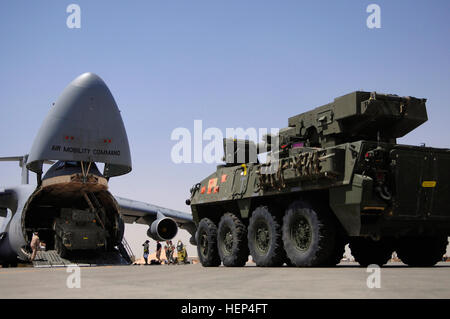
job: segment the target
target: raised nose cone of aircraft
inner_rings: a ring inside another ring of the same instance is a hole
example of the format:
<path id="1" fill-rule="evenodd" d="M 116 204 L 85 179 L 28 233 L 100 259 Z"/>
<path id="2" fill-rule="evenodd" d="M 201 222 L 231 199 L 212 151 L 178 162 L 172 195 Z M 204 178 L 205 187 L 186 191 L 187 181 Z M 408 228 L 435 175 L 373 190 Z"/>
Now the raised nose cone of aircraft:
<path id="1" fill-rule="evenodd" d="M 86 88 L 98 86 L 102 86 L 106 87 L 105 83 L 99 76 L 94 73 L 90 72 L 87 72 L 83 74 L 74 79 L 71 84 L 77 86 Z"/>
<path id="2" fill-rule="evenodd" d="M 104 177 L 115 176 L 125 174 L 131 171 L 131 159 L 126 131 L 117 105 L 109 89 L 103 80 L 97 75 L 93 73 L 84 73 L 76 78 L 66 87 L 49 112 L 42 125 L 33 143 L 28 160 L 27 168 L 39 174 L 42 173 L 42 163 L 46 160 L 97 162 L 105 163 Z"/>

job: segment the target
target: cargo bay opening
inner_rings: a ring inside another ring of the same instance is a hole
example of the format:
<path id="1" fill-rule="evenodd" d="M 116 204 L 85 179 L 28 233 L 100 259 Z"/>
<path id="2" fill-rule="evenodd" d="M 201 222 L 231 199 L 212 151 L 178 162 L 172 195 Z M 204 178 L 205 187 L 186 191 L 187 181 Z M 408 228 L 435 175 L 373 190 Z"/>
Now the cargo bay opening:
<path id="1" fill-rule="evenodd" d="M 49 169 L 42 180 L 41 184 L 30 197 L 24 208 L 22 218 L 22 230 L 28 243 L 30 242 L 34 231 L 38 231 L 40 240 L 46 244 L 46 250 L 54 249 L 62 257 L 68 256 L 72 253 L 81 252 L 99 252 L 110 251 L 122 241 L 124 230 L 124 225 L 119 213 L 119 208 L 114 198 L 107 189 L 107 181 L 98 170 L 95 163 L 90 163 L 88 172 L 87 167 L 80 162 L 67 162 L 59 161 Z"/>

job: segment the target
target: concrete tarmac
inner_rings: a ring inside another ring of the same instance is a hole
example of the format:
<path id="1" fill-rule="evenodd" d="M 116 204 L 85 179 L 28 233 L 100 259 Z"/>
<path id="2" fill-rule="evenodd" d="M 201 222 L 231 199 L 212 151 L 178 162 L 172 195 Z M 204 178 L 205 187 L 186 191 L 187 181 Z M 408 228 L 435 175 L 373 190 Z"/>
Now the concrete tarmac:
<path id="1" fill-rule="evenodd" d="M 0 268 L 0 298 L 124 298 L 211 299 L 220 298 L 255 299 L 274 298 L 383 298 L 450 298 L 450 263 L 440 262 L 433 268 L 412 268 L 399 263 L 391 263 L 380 269 L 379 283 L 381 288 L 368 288 L 367 282 L 376 284 L 375 272 L 370 272 L 354 263 L 344 263 L 332 268 L 294 268 L 290 267 L 270 268 L 260 268 L 249 262 L 246 267 L 236 268 L 219 267 L 215 268 L 204 268 L 199 264 L 189 265 L 116 266 L 94 267 L 79 267 L 79 282 L 76 278 L 76 272 L 68 272 L 68 268 Z M 70 287 L 80 283 L 80 288 L 68 288 L 68 281 Z"/>

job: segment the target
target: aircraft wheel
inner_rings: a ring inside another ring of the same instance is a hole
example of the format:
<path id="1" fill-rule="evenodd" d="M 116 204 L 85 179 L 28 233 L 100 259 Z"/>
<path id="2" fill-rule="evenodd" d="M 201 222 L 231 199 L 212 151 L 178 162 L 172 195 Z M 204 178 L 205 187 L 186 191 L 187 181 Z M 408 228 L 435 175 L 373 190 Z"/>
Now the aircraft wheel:
<path id="1" fill-rule="evenodd" d="M 434 237 L 407 237 L 399 239 L 397 247 L 397 254 L 404 264 L 414 267 L 427 267 L 434 266 L 437 262 L 441 261 L 444 254 L 445 254 L 448 243 L 448 239 L 447 236 L 438 236 Z"/>
<path id="2" fill-rule="evenodd" d="M 274 215 L 272 215 L 267 206 L 260 206 L 253 212 L 249 222 L 248 233 L 248 247 L 253 260 L 257 266 L 268 267 L 275 267 L 282 266 L 285 260 L 286 256 L 284 251 L 280 223 Z"/>
<path id="3" fill-rule="evenodd" d="M 355 259 L 361 266 L 366 267 L 372 264 L 375 264 L 381 267 L 385 264 L 391 259 L 394 248 L 390 239 L 380 239 L 379 241 L 375 241 L 370 238 L 358 237 L 354 237 L 350 239 L 350 245 L 349 245 L 352 254 Z"/>
<path id="4" fill-rule="evenodd" d="M 196 234 L 197 250 L 200 261 L 203 267 L 216 267 L 220 265 L 221 261 L 218 253 L 217 244 L 217 227 L 211 220 L 207 218 L 203 218 L 200 222 Z M 177 259 L 175 256 L 175 263 L 177 263 Z"/>
<path id="5" fill-rule="evenodd" d="M 245 265 L 248 260 L 249 253 L 247 241 L 247 231 L 246 227 L 240 219 L 235 215 L 231 213 L 225 213 L 219 222 L 217 240 L 217 245 L 220 257 L 224 266 L 231 267 L 240 267 Z"/>
<path id="6" fill-rule="evenodd" d="M 293 265 L 298 267 L 311 266 L 327 266 L 333 255 L 335 246 L 336 226 L 334 222 L 329 215 L 329 212 L 324 209 L 319 212 L 317 208 L 313 208 L 311 204 L 301 201 L 295 201 L 290 205 L 286 211 L 283 219 L 282 234 L 285 252 Z"/>

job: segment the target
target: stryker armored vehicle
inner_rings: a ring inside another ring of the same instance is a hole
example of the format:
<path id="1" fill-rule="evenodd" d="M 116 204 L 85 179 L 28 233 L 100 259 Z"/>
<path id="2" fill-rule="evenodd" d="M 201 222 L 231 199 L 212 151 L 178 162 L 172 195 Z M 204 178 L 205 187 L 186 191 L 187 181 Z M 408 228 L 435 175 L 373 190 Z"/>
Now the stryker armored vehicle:
<path id="1" fill-rule="evenodd" d="M 53 229 L 55 233 L 54 238 L 55 238 L 54 245 L 58 254 L 62 257 L 66 257 L 68 251 L 79 250 L 103 250 L 107 248 L 107 232 L 99 225 L 102 220 L 97 221 L 98 214 L 96 212 L 64 208 L 62 208 L 60 217 L 55 219 Z"/>
<path id="2" fill-rule="evenodd" d="M 399 145 L 396 139 L 412 131 L 427 120 L 426 99 L 358 91 L 336 98 L 333 102 L 290 118 L 287 126 L 276 135 L 265 135 L 262 143 L 257 144 L 249 140 L 224 139 L 224 164 L 218 166 L 215 172 L 191 188 L 191 196 L 186 202 L 191 208 L 194 221 L 197 226 L 196 240 L 199 258 L 203 266 L 244 266 L 250 254 L 257 266 L 327 266 L 336 265 L 342 259 L 345 245 L 349 242 L 352 255 L 363 266 L 374 264 L 383 265 L 391 258 L 393 251 L 406 264 L 412 266 L 432 266 L 443 258 L 450 233 L 450 150 L 420 146 Z M 266 152 L 266 161 L 262 164 L 258 159 L 258 154 Z"/>

